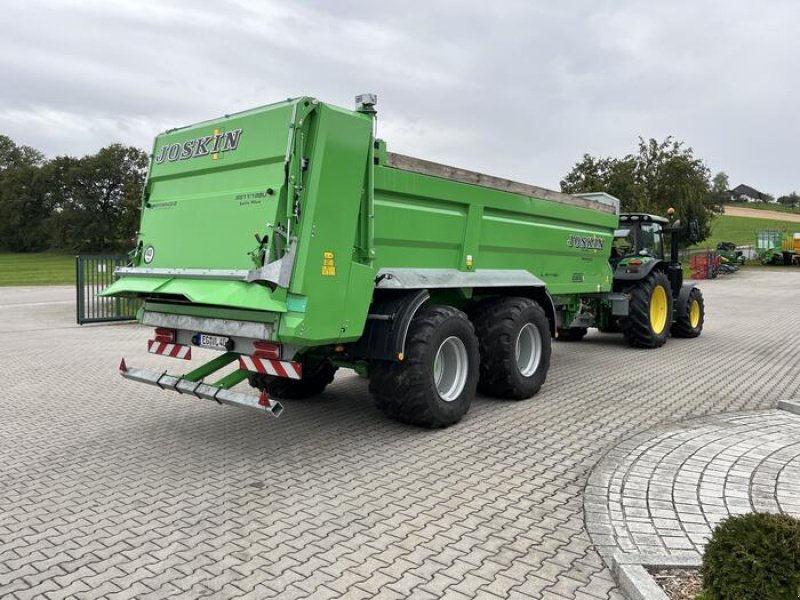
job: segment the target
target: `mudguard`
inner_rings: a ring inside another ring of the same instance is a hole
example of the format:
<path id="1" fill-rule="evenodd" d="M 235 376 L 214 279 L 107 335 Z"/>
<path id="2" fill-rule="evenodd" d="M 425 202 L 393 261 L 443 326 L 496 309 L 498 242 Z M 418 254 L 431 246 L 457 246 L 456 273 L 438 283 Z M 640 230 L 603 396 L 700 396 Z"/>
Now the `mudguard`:
<path id="1" fill-rule="evenodd" d="M 614 272 L 614 281 L 638 281 L 647 277 L 655 268 L 660 266 L 666 270 L 666 263 L 661 260 L 653 260 L 638 267 L 637 272 L 626 272 L 631 267 L 623 266 L 617 266 Z"/>
<path id="2" fill-rule="evenodd" d="M 351 350 L 352 355 L 358 358 L 386 360 L 400 360 L 403 354 L 407 332 L 412 319 L 418 310 L 431 296 L 426 288 L 406 292 L 394 292 L 385 295 L 370 306 L 363 334 L 359 340 L 352 345 Z"/>

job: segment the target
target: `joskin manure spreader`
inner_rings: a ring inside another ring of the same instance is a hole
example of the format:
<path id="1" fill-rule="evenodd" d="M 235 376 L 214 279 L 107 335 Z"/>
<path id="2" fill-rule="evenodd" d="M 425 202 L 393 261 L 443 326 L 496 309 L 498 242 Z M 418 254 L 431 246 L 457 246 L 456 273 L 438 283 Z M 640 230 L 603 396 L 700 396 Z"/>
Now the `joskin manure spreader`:
<path id="1" fill-rule="evenodd" d="M 622 225 L 613 205 L 387 152 L 386 142 L 374 137 L 375 96 L 362 95 L 354 112 L 304 97 L 165 132 L 156 138 L 144 197 L 138 241 L 129 266 L 117 270 L 118 279 L 103 295 L 143 298 L 139 321 L 156 329 L 147 350 L 177 359 L 190 359 L 193 346 L 222 351 L 215 359 L 180 376 L 119 365 L 123 377 L 190 395 L 281 414 L 280 399 L 297 399 L 320 394 L 341 366 L 367 377 L 377 406 L 392 418 L 429 428 L 455 424 L 466 413 L 477 390 L 499 398 L 524 399 L 533 396 L 544 383 L 550 362 L 551 338 L 580 339 L 589 327 L 621 331 L 634 346 L 657 347 L 670 335 L 695 337 L 703 327 L 703 303 L 698 289 L 682 283 L 680 264 L 664 259 L 661 231 L 667 220 L 645 215 L 627 215 Z M 231 389 L 246 380 L 261 393 L 251 394 Z M 611 252 L 615 231 L 619 234 L 612 263 Z M 227 374 L 205 381 L 228 365 Z"/>

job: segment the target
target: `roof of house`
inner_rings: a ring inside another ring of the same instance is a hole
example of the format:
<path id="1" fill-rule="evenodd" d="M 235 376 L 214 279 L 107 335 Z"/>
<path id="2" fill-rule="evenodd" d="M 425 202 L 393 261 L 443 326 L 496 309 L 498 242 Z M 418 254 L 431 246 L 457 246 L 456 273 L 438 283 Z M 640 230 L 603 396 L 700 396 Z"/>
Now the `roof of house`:
<path id="1" fill-rule="evenodd" d="M 731 190 L 734 195 L 741 196 L 747 196 L 753 198 L 760 199 L 766 195 L 761 192 L 750 186 L 744 184 L 740 184 Z"/>

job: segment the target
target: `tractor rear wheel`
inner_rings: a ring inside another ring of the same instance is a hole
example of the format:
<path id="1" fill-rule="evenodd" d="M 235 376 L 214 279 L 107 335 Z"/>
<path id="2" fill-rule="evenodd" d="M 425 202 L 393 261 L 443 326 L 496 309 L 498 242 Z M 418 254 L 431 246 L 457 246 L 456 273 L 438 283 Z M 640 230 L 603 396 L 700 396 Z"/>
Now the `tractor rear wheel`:
<path id="1" fill-rule="evenodd" d="M 323 360 L 314 369 L 307 371 L 304 367 L 302 379 L 298 380 L 254 373 L 249 376 L 248 381 L 252 387 L 262 390 L 266 390 L 269 395 L 280 399 L 293 400 L 304 399 L 319 395 L 333 380 L 338 367 L 334 366 L 329 360 Z"/>
<path id="2" fill-rule="evenodd" d="M 480 356 L 473 326 L 463 312 L 448 306 L 422 307 L 412 320 L 407 333 L 403 361 L 377 361 L 371 366 L 369 387 L 377 407 L 392 419 L 428 428 L 446 427 L 459 421 L 468 411 L 475 394 L 479 371 Z"/>
<path id="3" fill-rule="evenodd" d="M 701 290 L 697 288 L 693 288 L 689 294 L 683 311 L 683 315 L 677 317 L 671 328 L 671 332 L 673 336 L 683 338 L 694 338 L 699 336 L 703 330 L 705 312 L 704 311 L 704 301 Z"/>
<path id="4" fill-rule="evenodd" d="M 545 381 L 550 362 L 551 342 L 549 322 L 542 307 L 531 299 L 514 297 L 496 300 L 480 305 L 473 316 L 480 347 L 481 364 L 478 388 L 482 393 L 494 397 L 517 400 L 527 399 L 537 393 Z"/>
<path id="5" fill-rule="evenodd" d="M 570 327 L 566 328 L 559 328 L 556 340 L 568 342 L 580 341 L 584 338 L 588 331 L 588 329 L 584 327 Z"/>
<path id="6" fill-rule="evenodd" d="M 669 334 L 672 316 L 672 298 L 670 282 L 666 275 L 660 271 L 654 271 L 634 286 L 627 288 L 626 293 L 630 296 L 628 316 L 619 318 L 620 329 L 630 345 L 643 348 L 656 348 L 662 346 L 667 340 Z"/>

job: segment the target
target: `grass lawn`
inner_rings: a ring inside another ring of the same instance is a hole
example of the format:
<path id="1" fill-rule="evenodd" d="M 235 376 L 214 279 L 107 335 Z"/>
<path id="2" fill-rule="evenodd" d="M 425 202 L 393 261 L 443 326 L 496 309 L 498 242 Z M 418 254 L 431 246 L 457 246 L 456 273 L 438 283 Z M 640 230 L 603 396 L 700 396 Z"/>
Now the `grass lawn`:
<path id="1" fill-rule="evenodd" d="M 723 241 L 733 242 L 737 245 L 754 245 L 757 231 L 771 229 L 792 232 L 800 232 L 800 223 L 776 220 L 734 216 L 722 215 L 714 217 L 712 225 L 712 235 L 696 246 L 700 248 L 716 248 L 718 242 Z"/>
<path id="2" fill-rule="evenodd" d="M 75 255 L 48 253 L 8 253 L 0 252 L 0 286 L 75 284 Z"/>

